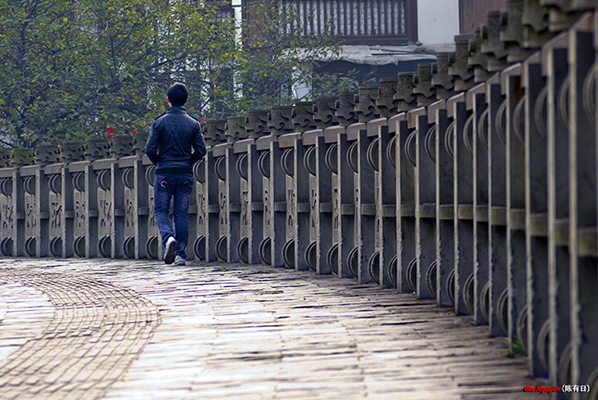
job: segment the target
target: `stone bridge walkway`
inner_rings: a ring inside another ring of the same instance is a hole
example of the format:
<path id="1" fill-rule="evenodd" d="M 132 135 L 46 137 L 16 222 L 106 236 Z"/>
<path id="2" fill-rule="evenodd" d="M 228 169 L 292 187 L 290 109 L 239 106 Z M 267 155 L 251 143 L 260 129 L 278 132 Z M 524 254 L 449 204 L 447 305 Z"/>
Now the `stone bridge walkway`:
<path id="1" fill-rule="evenodd" d="M 486 327 L 474 327 L 467 317 L 455 317 L 452 311 L 415 298 L 333 277 L 260 266 L 213 264 L 197 264 L 174 268 L 155 261 L 0 258 L 0 399 L 149 399 L 153 398 L 224 399 L 450 399 L 454 398 L 521 399 L 549 398 L 544 394 L 522 392 L 525 386 L 547 386 L 546 382 L 529 379 L 524 359 L 508 358 L 505 338 L 488 338 Z"/>

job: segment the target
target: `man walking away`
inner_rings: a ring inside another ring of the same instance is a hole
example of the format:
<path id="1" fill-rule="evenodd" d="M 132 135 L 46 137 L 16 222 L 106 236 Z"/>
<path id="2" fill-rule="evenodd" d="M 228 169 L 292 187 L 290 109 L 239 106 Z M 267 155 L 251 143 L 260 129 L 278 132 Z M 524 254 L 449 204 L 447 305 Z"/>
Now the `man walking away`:
<path id="1" fill-rule="evenodd" d="M 164 248 L 164 260 L 166 264 L 185 265 L 186 253 L 189 231 L 188 208 L 194 182 L 192 168 L 194 163 L 201 159 L 207 153 L 201 130 L 200 123 L 189 115 L 183 107 L 188 98 L 188 92 L 186 86 L 181 83 L 175 83 L 167 92 L 168 101 L 170 108 L 154 121 L 146 147 L 146 153 L 151 162 L 156 165 L 156 173 L 154 185 L 154 212 Z M 169 217 L 171 199 L 173 199 L 173 214 L 176 233 L 173 229 Z"/>

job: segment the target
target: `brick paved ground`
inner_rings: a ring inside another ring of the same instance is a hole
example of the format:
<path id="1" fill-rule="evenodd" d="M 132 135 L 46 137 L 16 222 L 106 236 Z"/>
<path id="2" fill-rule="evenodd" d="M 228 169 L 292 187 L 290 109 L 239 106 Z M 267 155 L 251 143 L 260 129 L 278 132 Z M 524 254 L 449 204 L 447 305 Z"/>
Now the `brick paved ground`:
<path id="1" fill-rule="evenodd" d="M 548 398 L 521 391 L 525 385 L 548 385 L 528 378 L 525 360 L 508 358 L 505 338 L 488 338 L 487 327 L 474 327 L 467 317 L 456 317 L 450 309 L 438 309 L 431 302 L 417 301 L 413 296 L 356 284 L 352 281 L 262 266 L 198 264 L 181 267 L 166 266 L 158 261 L 22 259 L 0 259 L 0 398 L 115 399 L 184 398 L 195 399 L 355 399 Z"/>

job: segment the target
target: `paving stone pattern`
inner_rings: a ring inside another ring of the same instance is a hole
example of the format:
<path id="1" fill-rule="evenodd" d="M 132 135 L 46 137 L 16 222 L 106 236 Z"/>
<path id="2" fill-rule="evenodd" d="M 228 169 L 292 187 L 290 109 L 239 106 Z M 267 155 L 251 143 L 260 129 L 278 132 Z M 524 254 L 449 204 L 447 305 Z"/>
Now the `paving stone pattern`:
<path id="1" fill-rule="evenodd" d="M 109 260 L 1 259 L 0 264 L 0 357 L 0 398 L 74 398 L 143 399 L 159 398 L 218 399 L 451 399 L 455 398 L 530 399 L 548 396 L 522 392 L 524 385 L 548 385 L 543 381 L 529 379 L 525 358 L 508 358 L 505 338 L 489 338 L 485 327 L 474 327 L 468 317 L 456 317 L 450 309 L 439 309 L 431 302 L 415 300 L 415 296 L 388 291 L 329 276 L 253 265 L 196 264 L 183 267 L 166 266 L 156 261 Z"/>
<path id="2" fill-rule="evenodd" d="M 122 377 L 130 365 L 140 354 L 159 324 L 159 311 L 152 303 L 128 289 L 85 276 L 41 271 L 25 271 L 3 268 L 0 282 L 16 282 L 27 287 L 32 287 L 46 295 L 54 306 L 54 315 L 43 331 L 29 339 L 15 351 L 8 355 L 0 365 L 0 399 L 24 398 L 75 399 L 102 397 L 106 390 Z M 14 334 L 13 330 L 0 324 L 0 339 Z"/>

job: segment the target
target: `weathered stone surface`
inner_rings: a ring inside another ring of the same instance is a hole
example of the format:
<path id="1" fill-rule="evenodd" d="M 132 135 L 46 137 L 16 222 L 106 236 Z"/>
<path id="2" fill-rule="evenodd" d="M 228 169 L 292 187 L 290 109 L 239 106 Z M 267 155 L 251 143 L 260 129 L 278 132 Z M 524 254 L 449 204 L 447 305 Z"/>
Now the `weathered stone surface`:
<path id="1" fill-rule="evenodd" d="M 35 162 L 35 150 L 30 148 L 16 148 L 12 150 L 11 163 L 11 167 L 19 167 L 27 165 L 33 165 Z"/>
<path id="2" fill-rule="evenodd" d="M 208 264 L 173 267 L 156 261 L 58 260 L 5 259 L 0 262 L 0 396 L 9 398 L 33 391 L 42 397 L 60 391 L 61 397 L 117 399 L 171 397 L 174 392 L 189 398 L 213 399 L 238 398 L 356 399 L 365 397 L 387 399 L 459 398 L 481 396 L 502 398 L 521 393 L 523 386 L 546 386 L 545 382 L 527 378 L 525 360 L 506 357 L 507 347 L 505 338 L 489 338 L 485 327 L 472 326 L 466 317 L 455 316 L 451 310 L 437 308 L 431 302 L 415 301 L 413 295 L 384 291 L 347 280 L 261 266 Z M 542 393 L 525 393 L 525 399 L 546 398 Z"/>
<path id="3" fill-rule="evenodd" d="M 149 133 L 145 132 L 137 132 L 134 137 L 134 154 L 138 156 L 145 154 L 145 147 L 147 143 L 147 141 L 149 137 Z"/>
<path id="4" fill-rule="evenodd" d="M 533 50 L 525 48 L 524 27 L 522 22 L 524 7 L 524 0 L 509 0 L 507 4 L 508 19 L 506 28 L 500 33 L 500 40 L 504 42 L 508 53 L 507 60 L 511 63 L 522 61 L 532 54 Z"/>
<path id="5" fill-rule="evenodd" d="M 507 48 L 501 40 L 501 32 L 507 27 L 508 15 L 506 11 L 492 11 L 488 13 L 487 20 L 487 24 L 481 27 L 481 46 L 477 47 L 478 50 L 487 55 L 487 70 L 490 72 L 498 71 L 506 67 L 508 64 L 507 58 L 508 52 Z"/>
<path id="6" fill-rule="evenodd" d="M 376 100 L 376 104 L 379 110 L 382 117 L 388 118 L 396 113 L 397 105 L 398 101 L 394 98 L 397 93 L 398 79 L 384 78 L 380 80 L 379 89 L 379 96 Z"/>
<path id="7" fill-rule="evenodd" d="M 410 72 L 402 72 L 398 74 L 398 81 L 397 92 L 394 98 L 398 101 L 397 106 L 397 111 L 400 112 L 407 111 L 415 107 L 416 103 L 416 98 L 413 93 L 414 86 L 414 73 Z"/>
<path id="8" fill-rule="evenodd" d="M 112 138 L 111 151 L 112 158 L 119 158 L 134 155 L 134 135 L 116 135 Z"/>
<path id="9" fill-rule="evenodd" d="M 293 109 L 292 118 L 295 132 L 303 132 L 317 128 L 313 118 L 313 108 L 314 102 L 297 102 Z"/>
<path id="10" fill-rule="evenodd" d="M 85 152 L 86 160 L 91 161 L 100 159 L 105 158 L 110 158 L 110 141 L 107 139 L 97 138 L 93 138 L 88 140 L 86 144 L 86 148 Z"/>
<path id="11" fill-rule="evenodd" d="M 247 139 L 248 135 L 245 128 L 246 122 L 246 116 L 237 116 L 233 117 L 228 117 L 227 119 L 225 134 L 228 143 L 233 143 L 239 140 Z"/>
<path id="12" fill-rule="evenodd" d="M 10 166 L 11 153 L 8 148 L 0 147 L 0 168 L 5 168 Z"/>
<path id="13" fill-rule="evenodd" d="M 35 152 L 35 157 L 37 165 L 43 166 L 60 162 L 60 149 L 58 145 L 46 144 L 48 145 L 40 145 L 36 147 Z"/>
<path id="14" fill-rule="evenodd" d="M 477 27 L 474 31 L 474 39 L 470 40 L 469 47 L 470 56 L 468 60 L 468 64 L 473 67 L 474 75 L 474 81 L 477 83 L 487 80 L 491 75 L 488 71 L 488 56 L 482 51 L 483 35 L 483 27 Z"/>
<path id="15" fill-rule="evenodd" d="M 335 114 L 336 108 L 336 97 L 322 97 L 317 99 L 313 107 L 314 113 L 314 120 L 318 129 L 324 129 L 331 126 L 338 124 L 338 119 Z"/>
<path id="16" fill-rule="evenodd" d="M 440 53 L 437 55 L 436 70 L 432 78 L 432 83 L 434 86 L 437 99 L 447 99 L 454 94 L 454 90 L 455 85 L 453 77 L 449 75 L 449 70 L 451 59 L 451 53 Z"/>
<path id="17" fill-rule="evenodd" d="M 470 88 L 474 82 L 474 70 L 469 64 L 468 60 L 470 55 L 469 50 L 469 41 L 465 40 L 455 40 L 455 52 L 452 58 L 452 62 L 449 68 L 448 74 L 452 76 L 455 80 L 455 91 L 464 91 Z"/>
<path id="18" fill-rule="evenodd" d="M 552 37 L 554 36 L 554 33 L 550 32 L 548 28 L 549 13 L 549 9 L 541 5 L 539 0 L 525 0 L 524 9 L 522 16 L 522 24 L 524 27 L 524 48 L 536 49 L 539 48 Z"/>
<path id="19" fill-rule="evenodd" d="M 435 95 L 435 89 L 432 83 L 432 77 L 435 65 L 433 64 L 426 64 L 420 63 L 418 66 L 418 73 L 414 77 L 414 87 L 413 92 L 416 96 L 418 107 L 429 105 L 436 100 Z"/>
<path id="20" fill-rule="evenodd" d="M 341 126 L 347 126 L 352 124 L 358 121 L 358 117 L 355 111 L 354 93 L 341 93 L 335 105 L 336 110 L 335 114 Z"/>
<path id="21" fill-rule="evenodd" d="M 380 111 L 376 105 L 376 101 L 379 96 L 379 90 L 378 86 L 364 86 L 359 88 L 358 93 L 355 97 L 355 110 L 358 114 L 359 122 L 367 122 L 379 116 L 380 115 Z"/>
<path id="22" fill-rule="evenodd" d="M 268 114 L 268 110 L 248 110 L 245 127 L 249 138 L 256 139 L 270 133 L 267 116 Z"/>
<path id="23" fill-rule="evenodd" d="M 160 324 L 160 313 L 157 307 L 131 290 L 89 277 L 45 271 L 30 273 L 4 268 L 0 280 L 0 295 L 7 284 L 32 290 L 32 308 L 22 311 L 34 323 L 20 333 L 14 317 L 8 319 L 9 325 L 4 320 L 0 325 L 0 352 L 5 355 L 0 362 L 0 396 L 9 398 L 22 395 L 33 388 L 39 396 L 46 397 L 59 390 L 78 398 L 100 398 L 110 386 L 122 378 L 133 360 L 139 356 Z M 23 302 L 14 290 L 7 303 L 0 304 L 14 313 L 14 302 Z M 46 299 L 50 300 L 55 312 L 49 316 L 47 310 L 49 303 Z M 26 340 L 16 344 L 13 339 L 20 336 Z M 45 325 L 43 332 L 34 329 Z"/>
<path id="24" fill-rule="evenodd" d="M 226 138 L 225 131 L 227 120 L 221 119 L 210 119 L 205 121 L 204 135 L 204 139 L 206 146 L 213 146 L 213 145 L 226 142 Z"/>
<path id="25" fill-rule="evenodd" d="M 274 106 L 268 114 L 268 126 L 272 135 L 277 136 L 287 133 L 293 132 L 294 128 L 294 125 L 292 120 L 293 106 Z"/>
<path id="26" fill-rule="evenodd" d="M 79 141 L 69 141 L 61 144 L 61 158 L 62 162 L 68 163 L 85 160 L 85 142 Z"/>
<path id="27" fill-rule="evenodd" d="M 549 24 L 549 30 L 553 32 L 558 32 L 566 29 L 578 19 L 586 8 L 585 1 L 578 1 L 576 2 L 579 7 L 573 7 L 573 0 L 544 0 L 540 3 L 549 8 L 549 16 L 548 20 Z"/>

